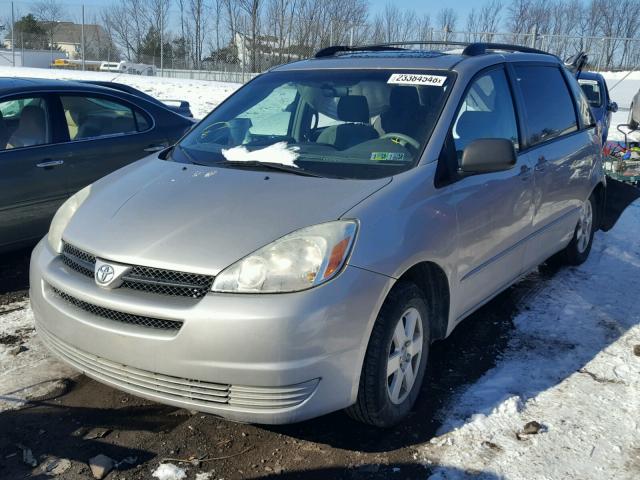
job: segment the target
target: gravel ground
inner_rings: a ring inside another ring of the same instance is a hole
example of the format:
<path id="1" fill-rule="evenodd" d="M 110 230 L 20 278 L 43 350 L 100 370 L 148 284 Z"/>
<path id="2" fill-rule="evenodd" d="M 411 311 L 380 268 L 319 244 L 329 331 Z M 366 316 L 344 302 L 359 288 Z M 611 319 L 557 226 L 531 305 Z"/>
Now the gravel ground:
<path id="1" fill-rule="evenodd" d="M 59 387 L 48 395 L 31 401 L 25 408 L 0 413 L 0 478 L 9 479 L 58 477 L 70 480 L 92 478 L 88 460 L 103 453 L 121 464 L 109 474 L 108 479 L 152 479 L 152 474 L 163 461 L 172 462 L 186 471 L 188 479 L 206 480 L 250 478 L 350 479 L 357 478 L 426 479 L 429 473 L 418 459 L 420 446 L 432 439 L 441 426 L 433 413 L 449 408 L 456 392 L 477 380 L 496 364 L 505 350 L 513 328 L 512 319 L 556 271 L 544 268 L 522 280 L 463 322 L 447 340 L 436 343 L 432 350 L 427 378 L 416 408 L 408 421 L 395 429 L 381 431 L 355 423 L 341 412 L 296 425 L 272 427 L 236 424 L 211 416 L 160 405 L 133 397 L 80 376 L 61 382 Z M 29 251 L 25 250 L 0 257 L 0 319 L 7 305 L 27 297 Z M 622 209 L 640 195 L 640 191 L 613 184 L 608 223 L 612 225 Z M 39 465 L 33 469 L 24 462 L 32 458 Z"/>

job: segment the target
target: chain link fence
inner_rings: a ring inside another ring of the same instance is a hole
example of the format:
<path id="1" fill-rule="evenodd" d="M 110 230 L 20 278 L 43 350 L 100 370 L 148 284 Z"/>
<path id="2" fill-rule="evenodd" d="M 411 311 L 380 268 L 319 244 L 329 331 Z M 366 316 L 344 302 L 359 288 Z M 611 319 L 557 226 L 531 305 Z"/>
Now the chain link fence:
<path id="1" fill-rule="evenodd" d="M 340 31 L 330 23 L 314 37 L 295 41 L 290 34 L 271 35 L 258 32 L 274 30 L 245 16 L 237 19 L 233 30 L 221 27 L 221 18 L 210 14 L 200 25 L 183 21 L 184 12 L 176 8 L 178 0 L 151 0 L 146 3 L 136 0 L 123 0 L 110 6 L 92 4 L 58 3 L 54 0 L 29 2 L 3 2 L 0 6 L 0 65 L 101 71 L 191 79 L 243 83 L 275 65 L 312 57 L 319 49 L 333 44 L 360 45 L 376 43 L 367 24 L 343 25 Z M 439 50 L 457 47 L 427 42 L 490 42 L 518 44 L 541 49 L 566 58 L 580 51 L 588 52 L 590 70 L 632 70 L 640 67 L 640 38 L 556 35 L 536 32 L 515 33 L 453 31 L 449 29 L 421 29 L 418 38 L 403 39 L 426 42 L 423 46 L 407 45 L 408 48 L 425 48 Z M 136 8 L 144 3 L 146 9 L 136 12 Z M 201 0 L 192 0 L 192 5 Z"/>

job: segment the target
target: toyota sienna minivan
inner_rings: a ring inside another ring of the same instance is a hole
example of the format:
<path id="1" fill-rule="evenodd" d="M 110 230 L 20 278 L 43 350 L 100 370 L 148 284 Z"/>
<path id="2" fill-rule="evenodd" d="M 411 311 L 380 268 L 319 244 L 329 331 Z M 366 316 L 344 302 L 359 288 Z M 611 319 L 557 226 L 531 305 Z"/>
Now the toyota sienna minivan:
<path id="1" fill-rule="evenodd" d="M 466 317 L 551 256 L 577 266 L 588 257 L 603 203 L 605 186 L 599 142 L 589 105 L 575 79 L 555 56 L 527 48 L 492 44 L 475 44 L 447 53 L 384 46 L 324 49 L 312 59 L 277 67 L 240 88 L 173 147 L 123 168 L 78 192 L 58 210 L 47 237 L 34 250 L 31 263 L 31 301 L 40 337 L 62 359 L 94 379 L 141 397 L 238 421 L 271 424 L 295 422 L 343 409 L 360 421 L 385 428 L 405 419 L 419 396 L 432 342 L 446 337 Z"/>

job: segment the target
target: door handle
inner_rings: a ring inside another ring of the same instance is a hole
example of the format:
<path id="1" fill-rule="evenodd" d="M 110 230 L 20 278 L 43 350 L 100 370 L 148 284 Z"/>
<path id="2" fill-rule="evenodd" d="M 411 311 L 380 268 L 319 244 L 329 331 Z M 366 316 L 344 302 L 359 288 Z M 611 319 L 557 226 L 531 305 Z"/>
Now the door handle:
<path id="1" fill-rule="evenodd" d="M 160 145 L 150 145 L 143 150 L 146 152 L 151 153 L 158 152 L 163 150 L 168 147 L 165 145 Z"/>
<path id="2" fill-rule="evenodd" d="M 535 167 L 535 170 L 538 171 L 544 171 L 546 167 L 547 161 L 547 159 L 543 156 L 542 156 L 538 158 L 538 161 Z"/>
<path id="3" fill-rule="evenodd" d="M 45 160 L 35 165 L 37 166 L 35 167 L 48 169 L 65 164 L 63 160 Z"/>
<path id="4" fill-rule="evenodd" d="M 520 176 L 522 181 L 528 181 L 531 176 L 531 169 L 530 167 L 526 165 L 522 165 L 520 169 L 519 177 Z"/>

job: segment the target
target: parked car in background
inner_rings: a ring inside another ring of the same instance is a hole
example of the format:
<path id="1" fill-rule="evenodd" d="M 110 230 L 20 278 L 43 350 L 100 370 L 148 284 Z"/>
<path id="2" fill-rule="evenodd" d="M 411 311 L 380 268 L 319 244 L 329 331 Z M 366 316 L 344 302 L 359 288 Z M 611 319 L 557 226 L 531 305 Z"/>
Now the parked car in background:
<path id="1" fill-rule="evenodd" d="M 122 91 L 138 97 L 143 98 L 149 101 L 165 107 L 186 117 L 193 118 L 193 114 L 190 108 L 189 102 L 183 100 L 163 99 L 157 99 L 148 94 L 128 85 L 115 82 L 101 81 L 90 80 L 90 81 L 83 80 L 82 83 L 87 83 L 97 85 Z"/>
<path id="2" fill-rule="evenodd" d="M 605 79 L 601 74 L 593 72 L 583 72 L 578 75 L 578 82 L 586 96 L 597 122 L 599 131 L 602 137 L 602 145 L 606 143 L 608 132 L 610 126 L 612 113 L 617 112 L 618 108 L 617 103 L 612 101 L 609 92 Z"/>
<path id="3" fill-rule="evenodd" d="M 40 338 L 65 361 L 91 377 L 135 395 L 244 422 L 291 423 L 345 408 L 355 420 L 386 428 L 406 419 L 420 393 L 432 342 L 447 337 L 462 320 L 551 256 L 574 266 L 587 260 L 605 197 L 603 155 L 591 110 L 576 80 L 556 56 L 521 46 L 473 44 L 451 53 L 397 49 L 397 45 L 325 49 L 311 59 L 277 67 L 246 84 L 194 127 L 176 146 L 120 170 L 78 192 L 58 210 L 49 232 L 32 253 L 30 300 Z"/>
<path id="4" fill-rule="evenodd" d="M 153 101 L 119 90 L 85 83 L 40 79 L 0 78 L 0 250 L 8 250 L 25 244 L 34 243 L 46 233 L 52 217 L 59 206 L 71 195 L 89 184 L 121 167 L 175 143 L 195 122 Z"/>
<path id="5" fill-rule="evenodd" d="M 640 128 L 640 89 L 633 98 L 630 108 L 629 114 L 628 123 L 633 130 Z"/>

